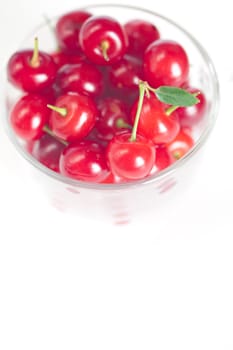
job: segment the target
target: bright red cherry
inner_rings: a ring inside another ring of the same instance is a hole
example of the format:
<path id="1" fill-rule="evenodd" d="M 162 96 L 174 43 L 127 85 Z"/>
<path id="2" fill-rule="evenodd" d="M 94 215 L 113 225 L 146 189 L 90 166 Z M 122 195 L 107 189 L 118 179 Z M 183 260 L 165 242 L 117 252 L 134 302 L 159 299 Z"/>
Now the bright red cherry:
<path id="1" fill-rule="evenodd" d="M 113 139 L 109 143 L 107 150 L 107 155 L 110 168 L 113 174 L 125 179 L 132 180 L 136 180 L 145 178 L 150 172 L 154 164 L 155 160 L 155 148 L 152 142 L 141 135 L 137 134 L 136 139 L 137 140 L 131 141 L 131 133 L 126 133 L 116 134 Z"/>
<path id="2" fill-rule="evenodd" d="M 100 71 L 97 67 L 91 64 L 84 62 L 74 64 L 67 64 L 61 67 L 58 72 L 56 81 L 60 88 L 62 92 L 76 92 L 85 95 L 93 97 L 100 95 L 103 89 L 103 77 Z"/>
<path id="3" fill-rule="evenodd" d="M 161 144 L 165 143 L 170 142 L 175 138 L 179 131 L 180 127 L 178 120 L 174 111 L 170 116 L 166 115 L 163 104 L 155 97 L 153 93 L 150 93 L 148 98 L 145 94 L 143 102 L 138 125 L 138 132 L 154 142 L 156 144 Z M 131 116 L 133 122 L 135 118 L 138 105 L 138 99 L 134 104 L 131 111 Z"/>
<path id="4" fill-rule="evenodd" d="M 180 86 L 187 80 L 189 72 L 189 63 L 187 55 L 182 46 L 177 43 L 173 41 L 163 40 L 157 40 L 149 45 L 145 52 L 144 59 L 144 68 L 145 78 L 151 86 L 155 87 L 159 87 L 163 85 L 174 86 Z"/>
<path id="5" fill-rule="evenodd" d="M 132 20 L 126 23 L 124 27 L 129 40 L 129 46 L 127 50 L 127 52 L 131 55 L 139 57 L 143 57 L 143 55 L 145 51 L 149 44 L 160 38 L 160 34 L 158 30 L 152 23 L 142 20 L 141 20 L 135 19 L 137 20 Z"/>
<path id="6" fill-rule="evenodd" d="M 191 135 L 187 133 L 182 129 L 180 131 L 174 140 L 166 145 L 167 150 L 170 155 L 172 160 L 174 161 L 179 159 L 185 155 L 194 145 L 194 141 Z"/>
<path id="7" fill-rule="evenodd" d="M 48 120 L 50 112 L 46 106 L 47 104 L 47 100 L 41 96 L 33 94 L 29 94 L 24 96 L 17 102 L 13 108 L 10 113 L 10 119 L 11 125 L 16 134 L 21 138 L 25 140 L 34 140 L 38 139 L 42 136 L 44 127 Z"/>
<path id="8" fill-rule="evenodd" d="M 143 69 L 140 61 L 137 59 L 131 56 L 128 55 L 123 58 L 111 66 L 109 72 L 110 76 L 110 80 L 115 87 L 120 88 L 137 89 L 138 91 L 138 85 L 140 80 L 143 80 Z"/>
<path id="9" fill-rule="evenodd" d="M 154 165 L 150 173 L 150 175 L 157 173 L 163 170 L 169 166 L 172 163 L 171 158 L 165 146 L 157 146 L 156 149 L 156 157 Z"/>
<path id="10" fill-rule="evenodd" d="M 59 164 L 60 156 L 62 152 L 65 147 L 65 145 L 60 142 L 55 138 L 47 134 L 44 134 L 40 139 L 33 142 L 30 148 L 30 152 L 32 155 L 34 157 L 41 163 L 52 170 L 56 172 L 59 172 Z"/>
<path id="11" fill-rule="evenodd" d="M 28 50 L 19 51 L 12 55 L 8 63 L 7 68 L 7 73 L 9 82 L 15 86 L 27 92 L 39 92 L 48 87 L 51 86 L 55 79 L 57 69 L 55 64 L 51 56 L 44 52 L 38 50 L 38 41 L 36 37 L 34 51 Z"/>
<path id="12" fill-rule="evenodd" d="M 79 37 L 80 44 L 83 50 L 86 55 L 93 63 L 103 65 L 110 65 L 123 57 L 124 53 L 125 54 L 128 43 L 128 39 L 124 30 L 122 26 L 114 19 L 110 17 L 104 16 L 91 16 L 83 25 L 80 30 Z"/>
<path id="13" fill-rule="evenodd" d="M 178 108 L 176 112 L 179 118 L 180 123 L 182 127 L 190 127 L 195 125 L 201 121 L 206 111 L 207 105 L 207 101 L 205 96 L 204 93 L 199 90 L 194 88 L 188 87 L 187 89 L 189 92 L 194 93 L 198 91 L 199 93 L 197 97 L 199 101 L 197 104 L 187 107 L 182 107 Z"/>
<path id="14" fill-rule="evenodd" d="M 82 139 L 91 131 L 95 124 L 96 118 L 98 114 L 97 108 L 95 104 L 90 97 L 76 94 L 74 93 L 68 93 L 59 97 L 56 101 L 55 106 L 49 105 L 47 106 L 53 110 L 50 116 L 49 124 L 52 131 L 57 137 L 69 142 Z"/>
<path id="15" fill-rule="evenodd" d="M 78 143 L 71 144 L 64 149 L 60 158 L 60 172 L 65 176 L 73 178 L 77 180 L 91 182 L 101 182 L 108 176 L 109 172 L 108 166 L 107 166 L 105 154 L 101 146 L 97 143 L 85 140 Z"/>
<path id="16" fill-rule="evenodd" d="M 120 131 L 129 129 L 130 127 L 129 122 L 130 124 L 128 109 L 126 105 L 121 101 L 115 98 L 108 98 L 101 100 L 98 104 L 99 115 L 98 119 L 96 123 L 96 128 L 98 132 L 98 137 L 102 140 L 107 140 L 107 141 L 111 140 L 116 133 Z"/>
<path id="17" fill-rule="evenodd" d="M 90 17 L 91 17 L 91 14 L 85 11 L 75 11 L 68 13 L 59 18 L 55 28 L 56 34 L 58 40 L 59 46 L 61 50 L 66 52 L 76 54 L 81 52 L 81 50 L 78 38 L 79 36 L 80 29 L 83 23 Z"/>

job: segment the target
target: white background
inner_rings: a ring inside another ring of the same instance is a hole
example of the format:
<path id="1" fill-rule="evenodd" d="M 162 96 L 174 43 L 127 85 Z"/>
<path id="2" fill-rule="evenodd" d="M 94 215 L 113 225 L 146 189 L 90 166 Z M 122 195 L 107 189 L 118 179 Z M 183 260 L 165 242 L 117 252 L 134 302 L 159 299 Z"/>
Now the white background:
<path id="1" fill-rule="evenodd" d="M 0 135 L 0 350 L 42 350 L 130 349 L 228 350 L 233 349 L 233 175 L 232 167 L 233 155 L 232 139 L 233 131 L 232 97 L 233 61 L 232 20 L 231 1 L 221 0 L 217 5 L 212 1 L 163 0 L 154 2 L 143 0 L 143 6 L 171 18 L 185 27 L 204 45 L 215 63 L 221 86 L 221 108 L 216 126 L 207 144 L 203 160 L 191 188 L 159 211 L 152 223 L 145 219 L 127 226 L 115 227 L 104 222 L 97 222 L 60 213 L 50 206 L 42 193 L 29 176 L 21 172 L 22 161 L 10 143 L 1 124 Z M 55 1 L 6 0 L 0 2 L 0 69 L 2 74 L 7 60 L 25 36 L 37 24 L 41 22 L 42 14 L 46 13 L 50 16 L 74 8 L 77 2 L 70 0 L 59 4 Z M 4 100 L 4 92 L 1 88 L 1 113 Z M 140 1 L 127 0 L 129 4 L 141 5 Z M 85 1 L 76 5 L 90 3 Z"/>

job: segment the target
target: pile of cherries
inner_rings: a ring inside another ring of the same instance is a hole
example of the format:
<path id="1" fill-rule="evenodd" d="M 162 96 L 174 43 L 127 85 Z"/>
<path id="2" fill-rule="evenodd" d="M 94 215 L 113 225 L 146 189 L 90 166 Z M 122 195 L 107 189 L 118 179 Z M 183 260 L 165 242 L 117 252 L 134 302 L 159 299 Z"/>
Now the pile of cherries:
<path id="1" fill-rule="evenodd" d="M 58 20 L 54 29 L 58 48 L 56 52 L 46 52 L 39 50 L 38 38 L 35 38 L 34 49 L 17 51 L 8 61 L 8 81 L 16 88 L 21 90 L 23 94 L 10 111 L 10 123 L 17 136 L 25 142 L 28 151 L 41 163 L 52 170 L 77 180 L 100 183 L 118 183 L 144 179 L 164 169 L 179 159 L 193 147 L 192 127 L 201 121 L 205 113 L 207 102 L 202 91 L 189 85 L 189 60 L 183 47 L 175 41 L 161 39 L 159 31 L 152 23 L 139 19 L 132 20 L 123 25 L 113 18 L 105 16 L 96 16 L 84 11 L 74 11 L 61 16 Z"/>

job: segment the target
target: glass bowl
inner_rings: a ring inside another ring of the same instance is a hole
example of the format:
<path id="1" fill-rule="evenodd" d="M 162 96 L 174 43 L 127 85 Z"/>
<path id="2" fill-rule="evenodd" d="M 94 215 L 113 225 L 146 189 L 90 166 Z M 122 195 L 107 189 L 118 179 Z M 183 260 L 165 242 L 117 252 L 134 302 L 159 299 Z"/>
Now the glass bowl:
<path id="1" fill-rule="evenodd" d="M 133 19 L 143 19 L 153 23 L 158 27 L 162 39 L 170 39 L 179 42 L 187 52 L 190 62 L 190 81 L 191 85 L 199 88 L 206 94 L 208 105 L 202 122 L 195 131 L 195 145 L 186 155 L 164 170 L 146 179 L 129 183 L 111 184 L 97 184 L 82 182 L 65 177 L 47 168 L 33 158 L 13 132 L 9 123 L 9 110 L 19 96 L 19 92 L 7 83 L 7 100 L 5 118 L 5 126 L 10 139 L 19 153 L 25 160 L 29 170 L 33 172 L 35 178 L 45 190 L 49 197 L 52 204 L 62 211 L 70 211 L 79 216 L 85 216 L 91 219 L 109 220 L 117 224 L 124 224 L 145 213 L 153 219 L 157 206 L 160 206 L 163 200 L 167 201 L 179 191 L 192 184 L 194 172 L 198 165 L 198 158 L 214 126 L 218 111 L 219 97 L 218 79 L 212 62 L 206 51 L 197 40 L 184 29 L 169 19 L 151 11 L 131 6 L 119 5 L 104 5 L 87 6 L 83 8 L 95 15 L 107 15 L 116 18 L 122 24 Z M 40 37 L 40 49 L 51 52 L 56 49 L 54 35 L 48 24 L 44 23 L 33 31 L 19 48 L 31 48 L 35 36 Z M 51 24 L 55 24 L 57 18 L 51 19 Z"/>

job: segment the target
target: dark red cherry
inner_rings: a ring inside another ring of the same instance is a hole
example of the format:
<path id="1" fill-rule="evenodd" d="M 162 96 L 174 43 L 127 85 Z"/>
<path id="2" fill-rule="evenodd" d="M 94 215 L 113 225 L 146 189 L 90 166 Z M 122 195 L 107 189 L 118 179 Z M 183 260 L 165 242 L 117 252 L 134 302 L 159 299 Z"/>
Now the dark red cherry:
<path id="1" fill-rule="evenodd" d="M 48 120 L 50 112 L 46 106 L 48 101 L 43 97 L 38 95 L 33 94 L 29 94 L 22 97 L 14 106 L 10 113 L 10 122 L 13 129 L 17 136 L 25 140 L 35 140 L 40 138 L 43 134 L 43 129 Z"/>
<path id="2" fill-rule="evenodd" d="M 100 95 L 103 89 L 103 77 L 100 71 L 97 67 L 91 64 L 84 62 L 74 64 L 67 64 L 61 67 L 58 72 L 56 81 L 60 88 L 62 92 L 75 92 L 89 96 L 94 97 Z"/>
<path id="3" fill-rule="evenodd" d="M 113 139 L 109 143 L 107 150 L 107 156 L 110 168 L 112 173 L 124 179 L 132 180 L 136 180 L 145 178 L 150 172 L 154 164 L 155 160 L 155 148 L 152 142 L 141 135 L 137 134 L 136 139 L 137 140 L 131 141 L 131 133 L 126 133 L 116 134 Z"/>
<path id="4" fill-rule="evenodd" d="M 167 147 L 161 146 L 157 146 L 156 149 L 156 156 L 154 165 L 150 173 L 150 175 L 152 175 L 161 171 L 167 168 L 172 162 L 171 157 L 166 148 Z"/>
<path id="5" fill-rule="evenodd" d="M 8 81 L 18 88 L 27 92 L 39 92 L 48 87 L 51 86 L 55 79 L 57 69 L 55 64 L 51 56 L 44 52 L 38 50 L 38 42 L 35 38 L 35 46 L 34 50 L 27 50 L 19 51 L 12 55 L 8 62 L 7 69 Z"/>
<path id="6" fill-rule="evenodd" d="M 85 11 L 74 11 L 64 15 L 58 19 L 55 30 L 58 41 L 59 46 L 61 50 L 67 53 L 80 54 L 81 50 L 78 37 L 79 35 L 80 29 L 82 25 L 91 15 L 91 14 Z"/>
<path id="7" fill-rule="evenodd" d="M 68 93 L 59 97 L 56 101 L 55 106 L 47 105 L 52 111 L 49 122 L 50 127 L 53 132 L 57 137 L 69 142 L 82 139 L 91 131 L 95 124 L 96 118 L 98 114 L 97 108 L 95 104 L 90 97 L 76 94 L 74 93 Z"/>
<path id="8" fill-rule="evenodd" d="M 107 141 L 111 140 L 116 133 L 126 129 L 130 128 L 129 122 L 130 124 L 128 109 L 126 105 L 121 101 L 115 98 L 107 98 L 102 100 L 98 104 L 99 115 L 98 119 L 96 123 L 96 128 L 98 132 L 98 137 L 102 140 L 107 140 Z"/>
<path id="9" fill-rule="evenodd" d="M 160 39 L 160 34 L 157 28 L 152 23 L 142 20 L 136 19 L 130 21 L 126 23 L 124 27 L 129 40 L 129 45 L 127 51 L 130 55 L 136 56 L 142 58 L 146 49 L 148 46 L 150 44 L 156 40 Z"/>
<path id="10" fill-rule="evenodd" d="M 185 51 L 181 45 L 173 41 L 165 40 L 157 40 L 149 45 L 145 52 L 144 59 L 144 67 L 145 79 L 151 86 L 155 87 L 159 87 L 163 85 L 174 86 L 180 86 L 187 81 L 188 76 L 189 72 L 189 63 L 187 55 Z"/>
<path id="11" fill-rule="evenodd" d="M 113 18 L 105 16 L 91 16 L 83 25 L 80 30 L 79 37 L 80 44 L 83 50 L 86 55 L 93 63 L 101 65 L 110 65 L 122 58 L 126 51 L 128 43 L 128 39 L 124 30 L 120 24 Z"/>
<path id="12" fill-rule="evenodd" d="M 82 62 L 86 60 L 86 58 L 83 53 L 79 54 L 67 54 L 62 51 L 57 51 L 50 54 L 50 55 L 53 59 L 53 60 L 56 65 L 57 69 L 61 68 L 63 65 L 67 64 L 78 63 Z"/>
<path id="13" fill-rule="evenodd" d="M 64 149 L 60 158 L 60 172 L 65 176 L 67 176 L 77 180 L 89 182 L 102 182 L 108 176 L 109 172 L 104 151 L 102 147 L 98 143 L 85 140 L 78 143 L 71 144 Z"/>

